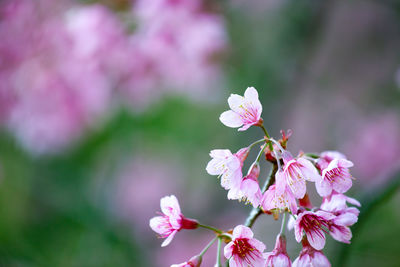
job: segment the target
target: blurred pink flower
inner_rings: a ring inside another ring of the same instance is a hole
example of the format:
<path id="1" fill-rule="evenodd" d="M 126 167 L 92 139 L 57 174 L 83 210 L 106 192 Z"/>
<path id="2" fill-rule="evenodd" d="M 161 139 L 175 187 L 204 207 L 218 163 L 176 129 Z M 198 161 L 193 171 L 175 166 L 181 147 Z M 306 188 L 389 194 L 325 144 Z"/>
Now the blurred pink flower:
<path id="1" fill-rule="evenodd" d="M 8 92 L 5 97 L 12 101 L 8 104 L 5 121 L 26 149 L 34 153 L 41 153 L 54 152 L 65 147 L 82 133 L 82 129 L 90 126 L 99 115 L 103 113 L 108 105 L 110 91 L 107 82 L 97 67 L 85 59 L 77 57 L 72 51 L 71 40 L 62 18 L 62 14 L 57 13 L 58 8 L 64 7 L 62 2 L 57 4 L 43 0 L 39 4 L 28 1 L 19 0 L 5 3 L 1 10 L 7 14 L 0 23 L 0 34 L 11 37 L 1 46 L 0 53 L 11 60 L 8 64 L 1 66 L 0 72 L 4 79 L 0 88 Z"/>
<path id="2" fill-rule="evenodd" d="M 242 127 L 237 130 L 242 131 L 247 130 L 250 126 L 255 125 L 259 125 L 262 121 L 261 116 L 262 110 L 262 106 L 259 100 L 257 91 L 254 87 L 250 87 L 245 90 L 244 97 L 236 94 L 231 94 L 228 100 L 230 110 L 223 112 L 220 116 L 220 121 L 225 125 L 229 127 L 233 128 Z"/>
<path id="3" fill-rule="evenodd" d="M 214 90 L 208 84 L 213 80 L 217 80 L 220 76 L 219 66 L 212 61 L 212 57 L 226 46 L 225 29 L 221 18 L 201 10 L 200 1 L 175 1 L 159 0 L 137 2 L 134 7 L 134 13 L 140 18 L 134 32 L 128 32 L 128 25 L 109 9 L 100 4 L 82 5 L 68 1 L 60 1 L 40 0 L 34 3 L 26 0 L 8 1 L 0 3 L 0 34 L 7 37 L 0 44 L 0 121 L 11 129 L 25 148 L 36 154 L 57 152 L 66 147 L 99 121 L 110 108 L 111 98 L 120 100 L 131 99 L 133 108 L 143 108 L 166 92 L 168 88 L 185 91 L 196 97 L 199 92 L 207 94 L 204 90 Z"/>
<path id="4" fill-rule="evenodd" d="M 357 178 L 363 181 L 360 185 L 367 186 L 372 186 L 385 181 L 385 179 L 393 167 L 400 166 L 400 146 L 397 144 L 400 139 L 400 118 L 394 111 L 380 115 L 374 116 L 361 120 L 356 130 L 349 137 L 347 142 L 343 144 L 343 148 L 355 164 L 353 172 L 357 174 Z"/>
<path id="5" fill-rule="evenodd" d="M 131 96 L 134 104 L 141 98 L 135 99 L 138 92 L 151 90 L 153 99 L 169 91 L 183 93 L 190 97 L 208 99 L 208 94 L 214 91 L 221 78 L 221 69 L 214 59 L 215 55 L 221 53 L 227 45 L 226 31 L 222 17 L 202 10 L 202 1 L 162 0 L 138 0 L 133 7 L 133 14 L 137 16 L 138 20 L 137 28 L 131 39 L 131 43 L 135 50 L 135 56 L 132 60 L 132 68 L 141 75 L 133 74 L 131 81 L 127 80 L 121 90 L 123 95 Z"/>
<path id="6" fill-rule="evenodd" d="M 229 259 L 229 266 L 236 267 L 243 266 L 264 267 L 265 263 L 263 252 L 266 247 L 262 242 L 252 237 L 255 236 L 254 235 L 250 228 L 242 225 L 239 225 L 234 228 L 232 236 L 232 241 L 227 244 L 224 249 L 224 255 L 226 259 Z"/>

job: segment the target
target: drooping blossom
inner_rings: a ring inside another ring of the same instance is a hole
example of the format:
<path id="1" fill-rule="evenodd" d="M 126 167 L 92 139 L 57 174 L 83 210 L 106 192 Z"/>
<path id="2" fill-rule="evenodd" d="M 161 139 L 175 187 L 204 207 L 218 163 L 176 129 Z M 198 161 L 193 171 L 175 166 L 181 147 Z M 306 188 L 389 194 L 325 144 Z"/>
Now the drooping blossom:
<path id="1" fill-rule="evenodd" d="M 250 170 L 249 174 L 244 177 L 241 183 L 240 187 L 240 191 L 239 195 L 241 196 L 250 202 L 254 207 L 258 207 L 260 205 L 262 197 L 262 194 L 259 186 L 258 179 L 260 172 L 260 167 L 258 163 L 255 163 L 250 169 Z"/>
<path id="2" fill-rule="evenodd" d="M 263 209 L 267 211 L 271 210 L 276 209 L 280 211 L 290 210 L 292 214 L 296 214 L 297 210 L 297 205 L 296 200 L 292 192 L 286 183 L 286 181 L 282 171 L 278 171 L 276 174 L 276 184 L 272 185 L 268 189 L 264 194 L 262 200 L 262 205 Z"/>
<path id="3" fill-rule="evenodd" d="M 259 267 L 265 267 L 265 261 L 263 253 L 266 247 L 262 242 L 252 237 L 255 236 L 254 235 L 250 228 L 242 225 L 239 225 L 234 228 L 232 236 L 232 241 L 227 244 L 224 249 L 224 255 L 229 261 L 229 266 L 234 267 L 242 267 L 246 266 Z"/>
<path id="4" fill-rule="evenodd" d="M 190 260 L 180 264 L 174 264 L 170 266 L 172 267 L 200 267 L 202 261 L 202 257 L 198 255 L 193 257 Z"/>
<path id="5" fill-rule="evenodd" d="M 231 190 L 228 193 L 228 199 L 236 199 L 240 191 L 240 187 L 242 180 L 242 168 L 244 160 L 246 159 L 249 152 L 249 148 L 243 148 L 233 155 L 230 150 L 226 149 L 216 149 L 211 151 L 210 155 L 213 159 L 207 164 L 206 171 L 211 175 L 217 175 L 221 177 L 221 186 L 227 190 Z"/>
<path id="6" fill-rule="evenodd" d="M 306 159 L 301 157 L 295 158 L 287 151 L 282 152 L 282 157 L 284 162 L 283 171 L 282 175 L 286 181 L 287 184 L 293 193 L 296 198 L 303 198 L 306 192 L 306 180 L 312 181 L 316 181 L 319 177 L 318 171 L 310 161 Z"/>
<path id="7" fill-rule="evenodd" d="M 303 239 L 302 242 L 303 247 L 301 251 L 299 256 L 297 257 L 293 263 L 292 267 L 330 267 L 331 265 L 329 261 L 322 251 L 314 249 L 309 243 L 307 239 Z"/>
<path id="8" fill-rule="evenodd" d="M 297 218 L 294 226 L 295 230 L 295 237 L 298 243 L 302 240 L 303 236 L 303 230 L 305 233 L 308 241 L 314 249 L 320 250 L 324 248 L 325 244 L 325 232 L 329 225 L 328 222 L 336 216 L 328 212 L 322 211 L 310 212 L 312 211 L 302 211 Z"/>
<path id="9" fill-rule="evenodd" d="M 323 197 L 329 196 L 332 192 L 334 190 L 339 193 L 344 193 L 349 190 L 352 185 L 352 177 L 348 169 L 354 165 L 351 161 L 344 159 L 333 159 L 326 168 L 322 170 L 322 175 L 318 177 L 315 184 L 318 194 Z"/>
<path id="10" fill-rule="evenodd" d="M 288 255 L 286 248 L 286 239 L 284 235 L 279 234 L 276 239 L 276 242 L 275 247 L 273 251 L 266 254 L 266 266 L 264 267 L 291 267 L 291 261 Z"/>
<path id="11" fill-rule="evenodd" d="M 180 208 L 177 198 L 173 195 L 161 198 L 160 204 L 163 216 L 158 216 L 151 219 L 149 224 L 153 231 L 159 234 L 162 238 L 166 238 L 161 246 L 163 247 L 168 245 L 172 240 L 176 233 L 182 229 L 195 229 L 198 225 L 197 221 L 190 219 L 185 218 L 182 214 Z"/>
<path id="12" fill-rule="evenodd" d="M 244 97 L 236 94 L 232 94 L 228 99 L 230 110 L 223 112 L 220 116 L 220 121 L 225 125 L 229 127 L 233 128 L 242 127 L 237 130 L 242 131 L 247 130 L 250 126 L 254 125 L 258 125 L 262 123 L 261 115 L 262 111 L 262 106 L 259 100 L 257 90 L 253 87 L 248 87 L 244 93 Z"/>
<path id="13" fill-rule="evenodd" d="M 345 195 L 334 192 L 333 194 L 328 197 L 324 198 L 320 208 L 325 211 L 329 211 L 336 216 L 329 224 L 329 230 L 332 237 L 338 241 L 346 243 L 349 243 L 352 235 L 349 227 L 356 223 L 358 220 L 359 210 L 354 207 L 348 207 L 346 203 L 347 202 L 357 206 L 361 205 L 356 199 L 345 196 Z"/>
<path id="14" fill-rule="evenodd" d="M 295 237 L 298 243 L 302 240 L 304 230 L 307 240 L 313 248 L 320 250 L 324 248 L 326 239 L 325 238 L 325 233 L 329 232 L 332 237 L 339 242 L 350 243 L 350 239 L 353 237 L 349 226 L 353 225 L 358 220 L 355 210 L 346 210 L 340 213 L 335 214 L 335 213 L 319 210 L 315 212 L 309 211 L 304 211 L 299 214 L 294 224 L 295 232 Z"/>

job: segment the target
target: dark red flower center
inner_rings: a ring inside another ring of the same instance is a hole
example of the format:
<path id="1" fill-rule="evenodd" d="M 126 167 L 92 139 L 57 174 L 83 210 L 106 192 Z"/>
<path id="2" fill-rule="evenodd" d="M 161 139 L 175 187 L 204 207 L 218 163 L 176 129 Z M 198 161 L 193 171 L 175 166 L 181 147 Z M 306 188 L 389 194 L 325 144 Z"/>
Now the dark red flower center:
<path id="1" fill-rule="evenodd" d="M 239 255 L 239 257 L 244 258 L 251 253 L 256 249 L 248 243 L 248 239 L 237 239 L 234 241 L 233 254 Z"/>

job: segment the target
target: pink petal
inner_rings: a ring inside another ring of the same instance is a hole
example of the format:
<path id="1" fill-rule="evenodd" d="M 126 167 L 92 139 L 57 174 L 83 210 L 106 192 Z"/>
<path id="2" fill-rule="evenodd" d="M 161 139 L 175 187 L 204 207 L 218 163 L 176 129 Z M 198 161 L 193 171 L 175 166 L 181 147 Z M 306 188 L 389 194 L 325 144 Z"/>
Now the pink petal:
<path id="1" fill-rule="evenodd" d="M 289 178 L 287 181 L 288 185 L 290 188 L 294 196 L 299 199 L 303 198 L 306 192 L 306 184 L 305 180 L 297 179 L 296 177 L 293 179 Z M 291 179 L 291 183 L 290 181 Z"/>
<path id="2" fill-rule="evenodd" d="M 153 231 L 161 235 L 165 234 L 166 231 L 168 231 L 168 229 L 164 229 L 166 228 L 162 226 L 168 224 L 168 220 L 165 218 L 161 216 L 157 216 L 152 218 L 151 218 L 149 222 L 149 225 Z"/>
<path id="3" fill-rule="evenodd" d="M 165 247 L 165 246 L 169 245 L 169 244 L 172 240 L 177 232 L 178 231 L 173 231 L 164 241 L 161 245 L 161 247 Z"/>
<path id="4" fill-rule="evenodd" d="M 347 212 L 338 216 L 334 219 L 334 223 L 338 225 L 345 226 L 350 226 L 354 224 L 358 221 L 358 216 L 350 212 Z"/>
<path id="5" fill-rule="evenodd" d="M 250 239 L 249 238 L 248 243 L 259 251 L 262 252 L 266 249 L 266 245 L 260 241 L 256 239 Z"/>
<path id="6" fill-rule="evenodd" d="M 254 235 L 250 228 L 243 225 L 239 225 L 235 227 L 232 234 L 234 239 L 239 238 L 245 238 L 249 239 L 253 238 Z"/>
<path id="7" fill-rule="evenodd" d="M 244 96 L 243 98 L 242 96 L 235 94 L 231 94 L 229 98 L 228 99 L 228 103 L 231 110 L 235 112 L 239 112 L 241 109 L 240 105 L 241 106 L 243 106 L 245 102 Z"/>
<path id="8" fill-rule="evenodd" d="M 206 168 L 207 173 L 211 175 L 218 175 L 222 174 L 223 170 L 222 166 L 221 165 L 221 159 L 213 158 L 215 159 L 210 160 L 207 165 Z"/>
<path id="9" fill-rule="evenodd" d="M 315 183 L 316 189 L 318 193 L 321 197 L 325 197 L 330 195 L 332 192 L 332 187 L 330 183 L 328 181 L 324 180 L 320 180 Z"/>
<path id="10" fill-rule="evenodd" d="M 342 179 L 335 179 L 332 184 L 333 189 L 339 193 L 344 193 L 348 191 L 351 187 L 352 186 L 352 182 L 351 178 L 344 178 Z"/>
<path id="11" fill-rule="evenodd" d="M 361 205 L 359 201 L 355 199 L 350 197 L 346 197 L 346 201 L 349 202 L 349 203 L 354 205 L 360 207 Z"/>
<path id="12" fill-rule="evenodd" d="M 169 216 L 178 216 L 181 212 L 179 204 L 177 198 L 173 195 L 164 197 L 160 200 L 160 204 L 162 212 L 166 215 Z"/>
<path id="13" fill-rule="evenodd" d="M 251 124 L 246 124 L 244 125 L 242 126 L 244 127 L 239 128 L 238 131 L 244 131 L 251 127 L 253 125 Z"/>
<path id="14" fill-rule="evenodd" d="M 318 267 L 331 267 L 331 265 L 327 258 L 323 253 L 316 251 L 314 254 L 313 262 L 313 266 Z"/>
<path id="15" fill-rule="evenodd" d="M 307 238 L 308 241 L 313 248 L 317 250 L 321 250 L 324 248 L 325 244 L 325 235 L 322 230 L 317 230 L 319 231 L 310 231 L 306 232 Z"/>
<path id="16" fill-rule="evenodd" d="M 314 182 L 319 180 L 320 178 L 320 176 L 317 170 L 313 164 L 308 160 L 303 158 L 298 158 L 297 161 L 303 166 L 301 169 L 302 174 L 303 174 L 305 179 Z"/>
<path id="17" fill-rule="evenodd" d="M 228 127 L 235 128 L 239 127 L 243 125 L 243 122 L 239 114 L 238 114 L 231 110 L 229 110 L 222 113 L 219 118 L 222 123 L 226 126 Z"/>
<path id="18" fill-rule="evenodd" d="M 232 255 L 233 247 L 234 247 L 234 243 L 232 241 L 228 243 L 224 248 L 224 254 L 225 258 L 229 259 Z"/>
<path id="19" fill-rule="evenodd" d="M 303 234 L 303 229 L 300 225 L 301 217 L 303 215 L 300 215 L 296 220 L 295 225 L 294 223 L 295 233 L 295 238 L 297 242 L 301 242 Z"/>
<path id="20" fill-rule="evenodd" d="M 286 189 L 286 182 L 285 175 L 283 171 L 279 170 L 276 174 L 275 176 L 276 182 L 276 191 L 278 195 L 283 195 L 285 193 Z"/>
<path id="21" fill-rule="evenodd" d="M 228 149 L 215 149 L 210 151 L 210 155 L 213 159 L 214 158 L 224 159 L 232 156 L 232 154 L 230 150 Z"/>
<path id="22" fill-rule="evenodd" d="M 245 92 L 244 94 L 244 98 L 245 98 L 247 103 L 251 104 L 251 106 L 257 110 L 257 115 L 260 116 L 262 111 L 262 106 L 259 100 L 259 96 L 257 90 L 253 87 L 248 87 Z"/>
<path id="23" fill-rule="evenodd" d="M 338 159 L 338 165 L 342 167 L 349 168 L 354 166 L 353 162 L 350 161 L 346 159 Z"/>
<path id="24" fill-rule="evenodd" d="M 349 228 L 344 226 L 335 226 L 330 229 L 330 233 L 332 237 L 336 240 L 340 242 L 346 243 L 350 243 L 350 239 L 352 238 L 352 234 Z"/>

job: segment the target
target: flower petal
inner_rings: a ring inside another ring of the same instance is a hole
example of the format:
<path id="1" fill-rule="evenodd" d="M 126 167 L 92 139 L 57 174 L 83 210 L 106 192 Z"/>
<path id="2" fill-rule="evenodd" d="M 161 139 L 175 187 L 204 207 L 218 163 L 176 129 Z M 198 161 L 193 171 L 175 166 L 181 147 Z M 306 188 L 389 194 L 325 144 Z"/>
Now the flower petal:
<path id="1" fill-rule="evenodd" d="M 325 244 L 325 235 L 322 230 L 318 229 L 320 230 L 308 231 L 306 233 L 307 239 L 310 244 L 313 248 L 317 250 L 321 250 L 324 248 Z"/>
<path id="2" fill-rule="evenodd" d="M 235 227 L 232 234 L 234 239 L 239 238 L 245 238 L 249 239 L 253 238 L 254 235 L 251 229 L 250 228 L 243 225 L 239 225 Z"/>
<path id="3" fill-rule="evenodd" d="M 169 245 L 169 244 L 173 239 L 175 235 L 177 232 L 178 231 L 173 231 L 164 241 L 161 245 L 161 247 L 165 247 L 165 246 Z"/>
<path id="4" fill-rule="evenodd" d="M 228 127 L 235 128 L 239 127 L 243 125 L 243 122 L 239 114 L 238 114 L 231 110 L 229 110 L 222 113 L 219 118 L 222 123 L 226 126 Z"/>
<path id="5" fill-rule="evenodd" d="M 228 103 L 231 110 L 235 112 L 239 112 L 241 108 L 240 107 L 241 105 L 242 107 L 245 102 L 245 98 L 242 96 L 235 94 L 231 94 L 229 98 L 228 99 Z"/>

